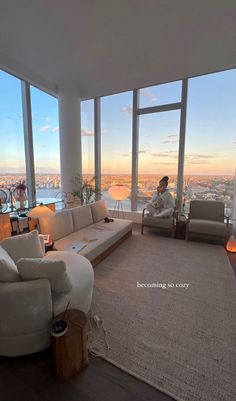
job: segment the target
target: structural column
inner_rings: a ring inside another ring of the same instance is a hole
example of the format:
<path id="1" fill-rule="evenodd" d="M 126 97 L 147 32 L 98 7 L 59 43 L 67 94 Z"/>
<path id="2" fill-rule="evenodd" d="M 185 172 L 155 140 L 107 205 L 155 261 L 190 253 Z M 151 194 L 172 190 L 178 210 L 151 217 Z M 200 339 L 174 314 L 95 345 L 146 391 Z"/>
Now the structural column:
<path id="1" fill-rule="evenodd" d="M 60 142 L 60 152 L 61 174 L 61 185 L 62 191 L 69 192 L 73 192 L 74 188 L 74 177 L 79 174 L 82 178 L 82 165 L 81 142 L 81 132 L 80 109 L 80 98 L 79 93 L 77 93 L 73 90 L 62 86 L 59 90 L 59 120 Z"/>

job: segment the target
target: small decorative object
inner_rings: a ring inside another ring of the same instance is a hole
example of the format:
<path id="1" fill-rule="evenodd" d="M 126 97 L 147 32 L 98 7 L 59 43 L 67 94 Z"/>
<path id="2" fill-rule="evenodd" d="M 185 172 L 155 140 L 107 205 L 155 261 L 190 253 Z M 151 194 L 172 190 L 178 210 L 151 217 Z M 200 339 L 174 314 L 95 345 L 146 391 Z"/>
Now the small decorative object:
<path id="1" fill-rule="evenodd" d="M 124 218 L 124 214 L 122 204 L 122 200 L 123 200 L 127 199 L 130 194 L 130 189 L 126 186 L 122 184 L 117 184 L 109 188 L 108 192 L 111 198 L 115 200 L 115 205 L 113 213 L 114 216 L 115 211 L 117 211 L 118 219 L 121 211 Z"/>
<path id="2" fill-rule="evenodd" d="M 83 180 L 83 179 L 80 174 L 77 174 L 74 179 L 73 182 L 75 190 L 72 192 L 73 196 L 79 199 L 81 205 L 88 204 L 94 202 L 96 199 L 96 195 L 100 194 L 100 190 L 94 186 L 94 179 L 93 177 L 90 181 L 88 180 Z"/>
<path id="3" fill-rule="evenodd" d="M 21 209 L 25 207 L 25 203 L 28 198 L 27 197 L 26 192 L 27 188 L 24 180 L 22 181 L 20 181 L 15 187 L 14 191 L 14 196 L 15 200 L 19 202 L 20 203 L 20 207 Z"/>

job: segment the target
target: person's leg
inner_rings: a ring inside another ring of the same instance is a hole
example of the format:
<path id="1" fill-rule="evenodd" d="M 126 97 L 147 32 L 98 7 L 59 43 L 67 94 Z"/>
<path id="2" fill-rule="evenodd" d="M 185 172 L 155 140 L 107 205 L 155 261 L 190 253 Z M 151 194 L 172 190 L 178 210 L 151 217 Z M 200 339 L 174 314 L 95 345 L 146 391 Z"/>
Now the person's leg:
<path id="1" fill-rule="evenodd" d="M 152 206 L 149 202 L 146 206 L 147 211 L 152 215 L 156 214 L 157 212 L 158 214 L 158 209 L 153 206 Z"/>

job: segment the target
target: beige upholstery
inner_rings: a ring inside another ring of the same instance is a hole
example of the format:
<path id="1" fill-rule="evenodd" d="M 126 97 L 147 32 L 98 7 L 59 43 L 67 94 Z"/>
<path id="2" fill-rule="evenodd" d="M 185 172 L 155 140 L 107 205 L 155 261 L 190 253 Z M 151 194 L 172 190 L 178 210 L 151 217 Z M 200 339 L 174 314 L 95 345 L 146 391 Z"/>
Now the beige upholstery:
<path id="1" fill-rule="evenodd" d="M 145 226 L 168 231 L 173 236 L 174 236 L 175 230 L 176 208 L 170 217 L 155 217 L 147 213 L 145 213 L 146 209 L 144 207 L 142 217 L 141 234 L 143 234 L 143 230 Z"/>
<path id="2" fill-rule="evenodd" d="M 52 282 L 46 278 L 42 278 L 25 281 L 26 280 L 19 281 L 18 275 L 15 282 L 0 282 L 0 355 L 7 356 L 14 356 L 28 354 L 37 352 L 49 346 L 50 342 L 50 335 L 51 323 L 54 316 L 66 310 L 67 307 L 81 310 L 86 313 L 88 312 L 90 307 L 92 298 L 94 273 L 91 263 L 83 256 L 69 252 L 50 252 L 46 255 L 46 259 L 56 259 L 65 262 L 66 268 L 66 272 L 72 285 L 71 291 L 64 293 L 53 292 Z M 12 237 L 11 244 L 14 250 L 14 242 L 19 241 L 19 237 Z M 26 233 L 21 235 L 25 238 L 29 238 Z M 32 258 L 32 248 L 28 254 Z M 26 257 L 24 248 L 24 256 Z"/>
<path id="3" fill-rule="evenodd" d="M 41 234 L 50 234 L 54 240 L 57 240 L 73 232 L 73 222 L 71 209 L 58 213 L 56 213 L 56 215 L 52 217 L 41 217 L 39 220 L 40 224 L 40 228 Z"/>
<path id="4" fill-rule="evenodd" d="M 69 248 L 71 244 L 79 242 L 84 242 L 87 246 L 79 252 L 84 256 L 91 261 L 92 261 L 98 256 L 105 251 L 114 244 L 126 234 L 132 230 L 132 222 L 127 220 L 119 219 L 114 219 L 114 221 L 110 223 L 106 223 L 103 221 L 82 229 L 71 234 L 55 242 L 55 249 L 60 250 L 64 250 Z"/>
<path id="5" fill-rule="evenodd" d="M 93 222 L 96 223 L 109 216 L 109 213 L 106 206 L 105 202 L 102 200 L 95 202 L 90 205 L 93 218 Z"/>
<path id="6" fill-rule="evenodd" d="M 217 237 L 225 240 L 229 233 L 228 229 L 228 225 L 223 221 L 225 220 L 224 213 L 224 203 L 217 201 L 211 201 L 195 200 L 190 202 L 190 210 L 186 233 L 186 240 L 188 240 L 191 235 L 211 237 Z"/>
<path id="7" fill-rule="evenodd" d="M 73 231 L 76 231 L 93 224 L 93 219 L 90 205 L 83 205 L 85 206 L 80 206 L 70 209 L 71 213 L 72 211 L 73 225 Z"/>

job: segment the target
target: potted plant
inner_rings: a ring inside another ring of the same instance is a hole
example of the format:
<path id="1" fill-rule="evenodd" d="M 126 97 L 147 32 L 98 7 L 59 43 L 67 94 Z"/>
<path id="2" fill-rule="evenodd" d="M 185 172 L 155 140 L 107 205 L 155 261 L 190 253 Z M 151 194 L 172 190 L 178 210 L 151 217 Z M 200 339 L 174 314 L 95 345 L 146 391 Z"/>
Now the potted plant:
<path id="1" fill-rule="evenodd" d="M 94 180 L 95 182 L 94 176 L 91 180 L 85 179 L 83 179 L 81 175 L 77 174 L 74 178 L 73 181 L 74 187 L 73 196 L 79 199 L 81 205 L 88 204 L 94 202 L 95 202 L 96 198 L 97 195 L 101 193 L 99 189 L 95 187 Z"/>

